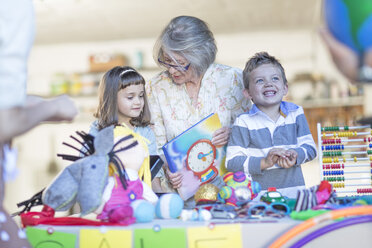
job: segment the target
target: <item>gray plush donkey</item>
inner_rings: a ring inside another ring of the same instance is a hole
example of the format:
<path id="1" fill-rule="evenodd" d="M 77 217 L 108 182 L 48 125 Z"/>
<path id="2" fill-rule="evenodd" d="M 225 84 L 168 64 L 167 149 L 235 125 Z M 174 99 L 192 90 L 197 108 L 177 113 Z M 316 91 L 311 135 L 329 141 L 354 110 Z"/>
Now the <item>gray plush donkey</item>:
<path id="1" fill-rule="evenodd" d="M 87 148 L 86 157 L 78 157 L 66 155 L 58 155 L 67 160 L 77 160 L 67 167 L 60 173 L 56 177 L 52 183 L 46 188 L 42 194 L 42 200 L 43 204 L 48 206 L 57 211 L 62 211 L 70 209 L 77 202 L 80 206 L 82 216 L 91 213 L 100 206 L 103 192 L 107 183 L 109 163 L 113 162 L 120 172 L 122 185 L 126 189 L 125 169 L 121 162 L 115 154 L 116 153 L 130 148 L 138 144 L 137 140 L 127 146 L 114 151 L 114 149 L 120 142 L 134 137 L 129 135 L 121 139 L 114 145 L 114 133 L 113 135 L 114 125 L 103 129 L 93 138 L 94 146 L 87 147 L 85 142 L 85 148 Z M 73 148 L 78 149 L 70 145 L 65 144 Z"/>

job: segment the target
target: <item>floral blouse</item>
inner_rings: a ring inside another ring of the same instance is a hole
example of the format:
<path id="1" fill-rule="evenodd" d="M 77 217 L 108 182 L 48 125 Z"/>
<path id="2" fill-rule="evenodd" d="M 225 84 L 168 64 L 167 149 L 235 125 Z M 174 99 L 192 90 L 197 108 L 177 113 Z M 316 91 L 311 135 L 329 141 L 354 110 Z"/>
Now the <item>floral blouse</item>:
<path id="1" fill-rule="evenodd" d="M 167 71 L 162 72 L 157 75 L 146 84 L 146 91 L 151 112 L 159 155 L 163 153 L 161 147 L 176 136 L 208 115 L 212 113 L 218 113 L 222 126 L 231 126 L 237 115 L 248 110 L 251 104 L 249 100 L 243 97 L 243 88 L 242 72 L 240 69 L 218 64 L 211 64 L 207 70 L 202 80 L 198 96 L 196 107 L 192 104 L 192 100 L 187 93 L 185 84 L 179 85 L 174 84 Z"/>

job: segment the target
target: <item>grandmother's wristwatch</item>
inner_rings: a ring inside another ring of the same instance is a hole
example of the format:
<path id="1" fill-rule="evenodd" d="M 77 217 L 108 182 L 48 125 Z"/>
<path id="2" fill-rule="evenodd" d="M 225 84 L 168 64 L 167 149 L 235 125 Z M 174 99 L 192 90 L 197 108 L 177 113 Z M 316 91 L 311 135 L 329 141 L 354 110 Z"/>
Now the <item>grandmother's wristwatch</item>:
<path id="1" fill-rule="evenodd" d="M 363 82 L 372 82 L 372 67 L 365 65 L 364 65 L 359 68 L 359 77 L 358 81 Z"/>

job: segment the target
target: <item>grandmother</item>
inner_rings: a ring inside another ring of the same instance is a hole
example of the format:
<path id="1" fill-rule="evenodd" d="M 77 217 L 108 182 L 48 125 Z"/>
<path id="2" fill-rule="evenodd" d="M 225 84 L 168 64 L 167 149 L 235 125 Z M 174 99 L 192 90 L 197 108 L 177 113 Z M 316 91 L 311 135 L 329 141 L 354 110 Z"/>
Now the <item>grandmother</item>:
<path id="1" fill-rule="evenodd" d="M 230 132 L 230 128 L 237 115 L 249 109 L 251 103 L 243 98 L 242 70 L 215 63 L 217 49 L 214 37 L 212 33 L 205 22 L 195 17 L 187 16 L 179 16 L 171 20 L 161 33 L 154 47 L 154 59 L 158 65 L 165 69 L 146 84 L 146 88 L 159 152 L 161 154 L 161 147 L 169 141 L 211 113 L 217 113 L 223 126 L 213 134 L 212 143 L 217 146 L 223 146 L 227 144 Z M 171 173 L 168 168 L 164 168 L 166 176 L 161 178 L 162 183 L 168 179 L 171 188 L 176 189 L 182 185 L 182 176 L 178 173 Z"/>

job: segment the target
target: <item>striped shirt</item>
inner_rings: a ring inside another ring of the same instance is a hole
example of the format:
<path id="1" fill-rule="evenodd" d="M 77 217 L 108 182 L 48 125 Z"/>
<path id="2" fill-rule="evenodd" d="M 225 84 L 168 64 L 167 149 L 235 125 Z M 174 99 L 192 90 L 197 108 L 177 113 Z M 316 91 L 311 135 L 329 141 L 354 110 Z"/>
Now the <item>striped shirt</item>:
<path id="1" fill-rule="evenodd" d="M 299 185 L 304 187 L 305 183 L 300 164 L 313 160 L 316 156 L 316 147 L 308 126 L 307 121 L 302 108 L 296 104 L 282 101 L 280 107 L 280 116 L 276 122 L 271 119 L 254 105 L 249 112 L 244 113 L 238 116 L 233 126 L 227 149 L 226 166 L 229 171 L 243 171 L 252 180 L 260 183 L 262 189 L 265 190 L 269 187 L 276 187 L 279 191 L 289 193 L 295 197 Z M 276 164 L 272 167 L 261 171 L 260 165 L 261 159 L 265 158 L 272 148 L 294 149 L 298 155 L 296 163 L 293 167 L 286 169 L 280 167 Z"/>

